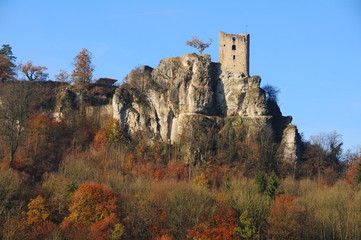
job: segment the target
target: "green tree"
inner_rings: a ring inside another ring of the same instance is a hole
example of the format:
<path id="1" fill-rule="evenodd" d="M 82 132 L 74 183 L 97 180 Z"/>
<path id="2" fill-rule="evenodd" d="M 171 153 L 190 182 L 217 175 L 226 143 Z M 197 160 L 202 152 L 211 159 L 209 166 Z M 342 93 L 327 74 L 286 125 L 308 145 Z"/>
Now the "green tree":
<path id="1" fill-rule="evenodd" d="M 275 196 L 279 186 L 279 181 L 275 173 L 276 172 L 272 172 L 267 184 L 267 187 L 265 191 L 265 194 L 273 198 Z"/>
<path id="2" fill-rule="evenodd" d="M 267 188 L 267 179 L 265 173 L 262 171 L 261 171 L 257 173 L 255 181 L 258 189 L 258 192 L 263 194 L 263 192 L 264 194 Z"/>
<path id="3" fill-rule="evenodd" d="M 15 63 L 16 57 L 13 55 L 11 46 L 7 44 L 4 44 L 0 50 L 0 81 L 2 82 L 12 80 L 14 80 L 16 76 L 16 65 Z"/>
<path id="4" fill-rule="evenodd" d="M 241 240 L 258 240 L 259 238 L 259 234 L 258 234 L 256 226 L 254 225 L 253 220 L 249 215 L 248 211 L 246 209 L 241 215 L 239 219 L 239 225 L 236 229 L 235 227 L 235 233 L 239 236 Z"/>
<path id="5" fill-rule="evenodd" d="M 113 118 L 110 118 L 107 122 L 106 124 L 105 131 L 107 137 L 110 142 L 117 143 L 121 143 L 125 140 L 125 136 L 121 127 L 119 121 Z"/>
<path id="6" fill-rule="evenodd" d="M 357 184 L 360 184 L 361 182 L 361 160 L 357 163 L 356 164 L 356 169 L 355 180 Z"/>

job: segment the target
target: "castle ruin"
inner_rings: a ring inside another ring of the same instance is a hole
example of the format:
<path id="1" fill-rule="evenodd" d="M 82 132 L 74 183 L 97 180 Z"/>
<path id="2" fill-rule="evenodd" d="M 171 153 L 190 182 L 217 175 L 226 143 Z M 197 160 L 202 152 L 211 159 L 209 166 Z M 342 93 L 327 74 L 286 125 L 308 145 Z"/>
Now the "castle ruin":
<path id="1" fill-rule="evenodd" d="M 240 35 L 234 34 L 228 34 L 220 31 L 219 36 L 219 58 L 223 72 L 231 72 L 235 75 L 233 76 L 249 77 L 249 50 L 250 38 L 249 34 L 244 34 Z"/>

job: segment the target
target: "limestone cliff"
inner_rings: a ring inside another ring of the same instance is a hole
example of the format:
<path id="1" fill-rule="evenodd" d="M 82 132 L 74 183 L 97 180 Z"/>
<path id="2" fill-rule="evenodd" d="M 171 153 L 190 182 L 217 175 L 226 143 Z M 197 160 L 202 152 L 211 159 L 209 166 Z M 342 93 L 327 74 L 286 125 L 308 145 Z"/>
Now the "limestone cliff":
<path id="1" fill-rule="evenodd" d="M 294 161 L 298 158 L 297 141 L 298 132 L 294 125 L 290 125 L 291 117 L 283 117 L 276 103 L 267 101 L 264 90 L 260 88 L 261 78 L 257 76 L 246 77 L 242 74 L 238 75 L 223 69 L 220 63 L 212 63 L 209 55 L 188 54 L 181 57 L 169 58 L 162 60 L 157 68 L 144 67 L 137 72 L 133 72 L 128 75 L 128 82 L 116 89 L 112 103 L 114 117 L 119 120 L 124 129 L 131 135 L 138 131 L 144 131 L 154 138 L 164 141 L 177 142 L 181 136 L 191 131 L 193 122 L 210 122 L 213 128 L 222 129 L 225 121 L 229 117 L 247 120 L 248 124 L 254 132 L 262 126 L 269 126 L 273 130 L 275 143 L 282 148 L 278 152 L 284 152 L 284 158 Z"/>

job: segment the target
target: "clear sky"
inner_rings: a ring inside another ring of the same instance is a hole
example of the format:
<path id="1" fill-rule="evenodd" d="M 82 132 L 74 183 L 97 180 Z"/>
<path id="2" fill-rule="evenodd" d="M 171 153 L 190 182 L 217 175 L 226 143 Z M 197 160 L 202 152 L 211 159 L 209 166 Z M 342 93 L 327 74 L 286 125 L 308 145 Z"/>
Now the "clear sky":
<path id="1" fill-rule="evenodd" d="M 203 0 L 152 0 L 109 0 L 97 1 L 87 0 L 0 0 L 0 44 L 10 44 L 19 64 L 31 60 L 34 64 L 47 66 L 51 77 L 62 69 L 71 71 L 73 59 L 82 48 L 86 48 L 93 53 L 93 62 L 95 66 L 94 78 L 105 77 L 115 78 L 122 81 L 129 71 L 140 64 L 156 67 L 163 58 L 179 56 L 195 51 L 184 43 L 194 35 L 204 40 L 211 38 L 215 40 L 213 45 L 204 52 L 212 55 L 212 61 L 218 61 L 218 31 L 237 34 L 246 32 L 251 34 L 251 50 L 250 69 L 251 75 L 261 75 L 262 85 L 270 84 L 280 88 L 279 102 L 283 115 L 293 115 L 293 123 L 297 125 L 306 139 L 321 132 L 336 131 L 342 134 L 346 149 L 361 144 L 361 0 L 329 0 L 275 1 L 225 0 L 221 1 Z"/>

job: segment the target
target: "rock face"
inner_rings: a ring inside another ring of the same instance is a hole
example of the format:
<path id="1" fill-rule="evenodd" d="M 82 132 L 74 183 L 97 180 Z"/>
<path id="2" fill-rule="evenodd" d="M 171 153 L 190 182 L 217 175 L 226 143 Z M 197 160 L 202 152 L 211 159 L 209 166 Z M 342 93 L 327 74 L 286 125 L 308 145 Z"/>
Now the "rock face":
<path id="1" fill-rule="evenodd" d="M 296 126 L 291 124 L 290 124 L 284 129 L 282 139 L 280 146 L 278 150 L 278 154 L 283 161 L 288 162 L 294 162 L 298 160 L 300 156 L 300 143 L 301 139 Z"/>
<path id="2" fill-rule="evenodd" d="M 277 143 L 285 145 L 284 152 L 288 159 L 296 159 L 297 146 L 291 137 L 298 134 L 295 126 L 287 127 L 290 121 L 285 121 L 286 118 L 281 115 L 280 111 L 275 113 L 266 100 L 265 91 L 260 88 L 261 77 L 257 76 L 246 77 L 222 68 L 221 63 L 212 63 L 209 55 L 188 54 L 181 57 L 169 58 L 162 60 L 157 68 L 144 67 L 128 75 L 128 82 L 119 87 L 115 92 L 112 103 L 114 118 L 118 119 L 125 130 L 131 135 L 138 131 L 144 131 L 154 138 L 164 141 L 177 142 L 182 134 L 190 131 L 192 122 L 197 121 L 214 122 L 221 129 L 222 122 L 229 117 L 246 119 L 250 122 L 255 122 L 272 126 L 276 135 L 283 136 Z"/>

